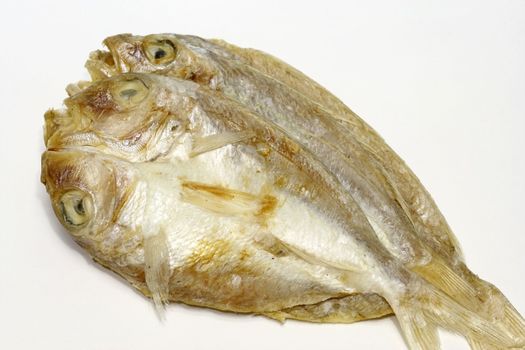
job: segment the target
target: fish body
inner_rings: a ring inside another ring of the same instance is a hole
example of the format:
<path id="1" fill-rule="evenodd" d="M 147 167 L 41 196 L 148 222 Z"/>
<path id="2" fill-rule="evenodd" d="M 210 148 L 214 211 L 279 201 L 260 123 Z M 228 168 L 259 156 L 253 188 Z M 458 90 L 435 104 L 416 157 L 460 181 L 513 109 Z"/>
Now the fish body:
<path id="1" fill-rule="evenodd" d="M 330 104 L 322 105 L 279 75 L 272 76 L 213 43 L 197 38 L 165 35 L 142 38 L 125 35 L 106 39 L 113 52 L 93 52 L 87 66 L 95 82 L 69 86 L 65 110 L 50 110 L 46 115 L 45 139 L 47 150 L 42 157 L 42 179 L 48 191 L 57 217 L 73 236 L 99 263 L 113 270 L 154 301 L 159 311 L 165 302 L 174 301 L 228 311 L 263 314 L 278 319 L 294 318 L 317 322 L 351 322 L 395 312 L 410 349 L 438 349 L 437 326 L 444 327 L 465 335 L 474 348 L 505 348 L 525 346 L 524 321 L 500 292 L 470 274 L 450 236 L 421 221 L 422 231 L 404 198 L 405 183 L 395 180 L 397 166 L 383 166 L 384 147 L 374 155 L 374 146 L 352 135 L 361 131 L 343 124 Z M 490 313 L 494 305 L 502 307 L 498 314 Z M 155 74 L 125 73 L 130 70 Z M 488 289 L 493 299 L 484 299 Z"/>
<path id="2" fill-rule="evenodd" d="M 431 197 L 408 167 L 371 127 L 334 96 L 308 77 L 280 60 L 257 50 L 240 48 L 220 40 L 207 40 L 193 36 L 173 34 L 155 35 L 143 37 L 124 34 L 105 39 L 112 61 L 118 63 L 102 64 L 95 52 L 86 64 L 94 78 L 128 72 L 152 72 L 194 81 L 220 91 L 226 95 L 244 104 L 256 112 L 275 121 L 291 133 L 296 132 L 304 142 L 313 137 L 326 144 L 322 160 L 336 149 L 349 161 L 354 161 L 353 168 L 359 168 L 366 178 L 365 182 L 373 182 L 374 191 L 384 190 L 385 184 L 394 188 L 386 190 L 397 204 L 389 206 L 400 221 L 403 216 L 408 216 L 419 238 L 451 258 L 462 260 L 459 244 Z M 147 50 L 158 49 L 154 42 L 169 43 L 175 50 L 164 63 L 154 62 L 148 59 Z M 398 222 L 395 226 L 397 231 L 406 231 L 405 225 Z M 404 215 L 398 212 L 399 205 L 406 209 Z M 341 142 L 341 134 L 346 135 L 345 141 Z M 317 145 L 317 153 L 323 152 Z M 341 124 L 334 128 L 333 123 Z M 348 178 L 347 173 L 341 176 Z"/>
<path id="3" fill-rule="evenodd" d="M 165 260 L 150 265 L 153 270 L 165 268 L 166 286 L 157 286 L 162 298 L 232 311 L 269 313 L 299 305 L 319 303 L 327 299 L 355 293 L 357 289 L 348 281 L 356 271 L 366 271 L 375 259 L 391 259 L 379 243 L 368 247 L 374 235 L 366 219 L 349 196 L 338 188 L 332 176 L 296 144 L 285 135 L 240 107 L 236 108 L 195 84 L 153 76 L 140 76 L 141 82 L 127 75 L 91 87 L 65 102 L 71 111 L 67 118 L 111 119 L 113 128 L 105 135 L 106 124 L 90 123 L 87 128 L 72 130 L 68 124 L 63 129 L 54 121 L 67 116 L 51 114 L 48 118 L 48 128 L 54 130 L 48 140 L 48 150 L 43 157 L 43 179 L 55 204 L 55 210 L 66 227 L 73 228 L 64 196 L 81 191 L 84 197 L 92 196 L 85 213 L 94 213 L 95 217 L 73 235 L 98 261 L 123 275 L 142 291 L 153 289 L 148 281 L 148 269 L 140 270 L 148 261 L 148 255 L 156 256 L 159 251 L 165 250 Z M 144 129 L 157 128 L 145 135 L 163 135 L 163 130 L 179 124 L 168 153 L 158 153 L 159 139 L 154 143 L 146 142 L 139 155 L 124 149 L 135 117 L 147 122 L 138 129 L 136 139 L 140 139 Z M 226 132 L 240 132 L 239 127 L 248 130 L 254 135 L 246 141 L 192 156 L 195 141 Z M 98 96 L 139 88 L 149 85 L 151 99 L 141 100 L 147 107 L 133 109 L 129 113 L 104 99 L 99 105 Z M 318 258 L 346 267 L 342 269 L 317 264 Z M 266 144 L 274 152 L 261 154 L 260 143 Z M 127 139 L 116 145 L 114 137 L 124 133 Z M 352 205 L 356 207 L 350 221 L 347 207 Z M 117 200 L 98 199 L 100 193 Z M 327 246 L 339 247 L 327 255 Z M 95 165 L 102 170 L 95 173 L 89 171 Z M 375 262 L 378 272 L 385 267 Z M 175 90 L 178 97 L 167 98 Z M 103 174 L 101 184 L 94 181 Z M 164 105 L 163 100 L 178 102 Z M 74 139 L 71 134 L 84 135 Z M 86 125 L 81 122 L 72 125 Z"/>
<path id="4" fill-rule="evenodd" d="M 431 197 L 403 161 L 396 155 L 373 129 L 329 92 L 307 77 L 283 62 L 257 50 L 241 49 L 223 41 L 207 40 L 192 36 L 172 34 L 154 35 L 143 37 L 124 34 L 108 38 L 105 43 L 111 51 L 94 53 L 86 64 L 94 79 L 130 71 L 137 72 L 148 72 L 190 80 L 221 93 L 245 106 L 255 113 L 283 129 L 288 135 L 315 155 L 359 204 L 382 244 L 408 267 L 470 306 L 474 310 L 480 310 L 488 317 L 500 316 L 507 300 L 494 286 L 480 279 L 465 266 L 458 242 Z M 158 51 L 164 53 L 159 60 L 152 59 Z M 385 314 L 391 311 L 385 301 L 383 309 Z M 108 64 L 101 62 L 100 55 L 107 57 Z M 489 304 L 482 301 L 495 300 Z"/>

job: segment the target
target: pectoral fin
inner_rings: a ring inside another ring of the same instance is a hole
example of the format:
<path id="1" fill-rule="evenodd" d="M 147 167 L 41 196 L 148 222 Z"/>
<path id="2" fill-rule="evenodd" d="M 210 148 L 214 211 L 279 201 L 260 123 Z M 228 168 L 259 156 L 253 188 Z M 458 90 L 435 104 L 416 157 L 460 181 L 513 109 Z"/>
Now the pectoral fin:
<path id="1" fill-rule="evenodd" d="M 234 216 L 247 216 L 262 217 L 266 216 L 274 210 L 277 204 L 277 200 L 274 196 L 268 195 L 256 195 L 249 193 L 231 189 L 221 186 L 205 184 L 197 182 L 182 181 L 182 199 L 192 204 L 221 215 Z"/>
<path id="2" fill-rule="evenodd" d="M 204 153 L 218 149 L 227 145 L 236 143 L 249 138 L 253 137 L 253 133 L 250 131 L 227 131 L 220 133 L 198 138 L 193 141 L 193 147 L 189 157 L 194 157 Z"/>

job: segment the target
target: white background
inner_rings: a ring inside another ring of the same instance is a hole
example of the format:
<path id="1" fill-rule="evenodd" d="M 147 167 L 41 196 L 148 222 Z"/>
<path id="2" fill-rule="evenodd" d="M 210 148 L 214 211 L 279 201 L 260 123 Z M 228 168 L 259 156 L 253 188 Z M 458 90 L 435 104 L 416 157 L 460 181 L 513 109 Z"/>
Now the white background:
<path id="1" fill-rule="evenodd" d="M 405 349 L 403 341 L 392 318 L 349 325 L 316 325 L 297 322 L 277 323 L 261 317 L 241 316 L 176 305 L 169 308 L 166 323 L 159 323 L 150 302 L 112 274 L 98 267 L 72 242 L 53 215 L 44 188 L 39 181 L 43 115 L 47 108 L 60 106 L 66 84 L 87 77 L 82 66 L 90 50 L 98 49 L 104 37 L 122 32 L 136 33 L 175 32 L 222 38 L 239 45 L 258 48 L 280 57 L 326 86 L 372 125 L 409 164 L 435 198 L 461 242 L 471 269 L 498 286 L 521 312 L 525 314 L 525 230 L 523 226 L 525 189 L 525 1 L 318 1 L 314 3 L 273 1 L 250 2 L 204 1 L 127 2 L 95 1 L 17 1 L 3 2 L 0 17 L 1 39 L 0 130 L 1 179 L 0 196 L 0 349 L 231 349 Z M 443 334 L 444 349 L 468 349 L 466 343 L 455 335 Z"/>

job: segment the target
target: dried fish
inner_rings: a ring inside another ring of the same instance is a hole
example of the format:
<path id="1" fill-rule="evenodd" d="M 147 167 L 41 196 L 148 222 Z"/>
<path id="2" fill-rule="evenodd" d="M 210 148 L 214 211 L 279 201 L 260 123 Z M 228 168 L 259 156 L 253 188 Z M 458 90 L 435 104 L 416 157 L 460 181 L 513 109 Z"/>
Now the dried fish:
<path id="1" fill-rule="evenodd" d="M 74 237 L 98 261 L 124 277 L 145 294 L 151 296 L 160 311 L 164 302 L 177 301 L 229 311 L 259 313 L 278 319 L 293 318 L 317 322 L 351 322 L 396 313 L 410 349 L 438 349 L 437 326 L 441 326 L 463 334 L 475 349 L 525 346 L 525 322 L 499 290 L 471 273 L 464 264 L 455 238 L 429 195 L 400 159 L 369 126 L 324 89 L 284 63 L 258 51 L 241 49 L 220 41 L 207 41 L 196 37 L 164 34 L 144 37 L 121 35 L 106 39 L 110 52 L 99 51 L 92 53 L 86 65 L 94 81 L 71 86 L 65 110 L 50 110 L 46 115 L 46 152 L 43 156 L 42 180 L 46 185 L 57 216 Z"/>

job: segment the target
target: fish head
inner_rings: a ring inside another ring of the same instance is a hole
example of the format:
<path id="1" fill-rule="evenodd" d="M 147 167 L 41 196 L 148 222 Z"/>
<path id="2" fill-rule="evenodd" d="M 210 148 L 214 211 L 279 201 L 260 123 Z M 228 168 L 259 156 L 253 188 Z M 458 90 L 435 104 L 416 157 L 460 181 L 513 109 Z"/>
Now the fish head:
<path id="1" fill-rule="evenodd" d="M 174 34 L 156 34 L 144 36 L 139 36 L 128 34 L 121 34 L 105 38 L 104 43 L 109 51 L 98 50 L 91 53 L 86 66 L 93 80 L 97 80 L 127 72 L 158 73 L 186 80 L 194 81 L 204 85 L 214 85 L 213 79 L 217 74 L 217 69 L 212 59 L 207 55 L 207 51 L 203 48 L 194 44 L 195 39 L 189 41 L 186 36 Z"/>
<path id="2" fill-rule="evenodd" d="M 132 161 L 144 161 L 153 159 L 167 152 L 181 137 L 186 131 L 188 116 L 195 104 L 193 94 L 198 87 L 195 83 L 146 74 L 127 73 L 95 82 L 80 92 L 64 100 L 65 109 L 47 111 L 45 118 L 45 143 L 48 148 L 88 147 Z"/>
<path id="3" fill-rule="evenodd" d="M 136 199 L 143 191 L 140 186 L 140 175 L 135 164 L 143 162 L 152 162 L 166 154 L 188 134 L 187 126 L 190 114 L 195 105 L 194 94 L 198 84 L 166 77 L 143 74 L 126 73 L 98 81 L 64 101 L 65 109 L 47 111 L 45 118 L 45 136 L 46 150 L 42 156 L 41 180 L 47 188 L 55 214 L 60 222 L 79 244 L 85 248 L 101 262 L 109 266 L 120 256 L 139 247 L 143 239 L 139 225 L 142 216 L 140 206 L 141 201 Z"/>
<path id="4" fill-rule="evenodd" d="M 104 257 L 123 254 L 125 249 L 130 249 L 138 244 L 134 230 L 124 223 L 129 215 L 128 200 L 131 196 L 135 182 L 135 172 L 126 163 L 98 152 L 75 149 L 51 149 L 43 153 L 41 179 L 44 184 L 49 195 L 55 215 L 63 226 L 79 244 L 87 249 L 96 257 Z M 129 244 L 136 240 L 137 244 Z"/>

